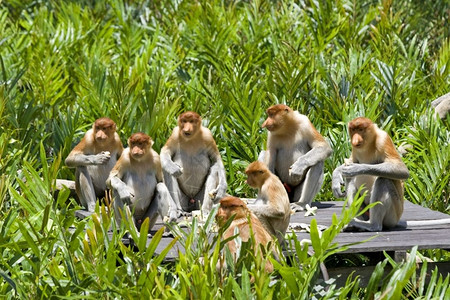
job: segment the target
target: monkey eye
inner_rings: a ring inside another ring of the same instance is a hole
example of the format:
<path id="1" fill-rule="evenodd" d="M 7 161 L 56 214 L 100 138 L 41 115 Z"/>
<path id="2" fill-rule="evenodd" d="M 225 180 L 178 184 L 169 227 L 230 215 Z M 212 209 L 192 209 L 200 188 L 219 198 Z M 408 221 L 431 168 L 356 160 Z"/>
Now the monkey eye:
<path id="1" fill-rule="evenodd" d="M 265 172 L 263 170 L 259 170 L 259 171 L 257 172 L 261 174 Z"/>

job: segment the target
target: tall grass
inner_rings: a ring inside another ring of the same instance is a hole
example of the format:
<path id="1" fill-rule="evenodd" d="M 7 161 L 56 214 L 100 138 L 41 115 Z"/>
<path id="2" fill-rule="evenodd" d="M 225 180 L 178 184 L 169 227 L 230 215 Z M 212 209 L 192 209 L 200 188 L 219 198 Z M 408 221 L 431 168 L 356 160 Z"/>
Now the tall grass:
<path id="1" fill-rule="evenodd" d="M 208 251 L 188 254 L 172 265 L 160 265 L 165 253 L 153 257 L 153 246 L 139 247 L 136 253 L 120 244 L 123 227 L 111 237 L 106 234 L 112 217 L 101 206 L 92 218 L 80 222 L 73 215 L 76 205 L 63 191 L 54 202 L 52 192 L 55 177 L 73 179 L 73 172 L 61 163 L 96 118 L 107 115 L 116 121 L 123 142 L 134 131 L 146 131 L 155 141 L 154 150 L 160 150 L 176 123 L 176 115 L 185 110 L 198 110 L 215 137 L 226 167 L 230 193 L 244 197 L 253 197 L 255 192 L 245 185 L 243 170 L 265 146 L 266 132 L 260 128 L 266 107 L 276 103 L 285 103 L 307 115 L 335 150 L 325 166 L 325 181 L 317 200 L 333 200 L 330 185 L 332 171 L 350 152 L 345 124 L 357 115 L 369 117 L 390 133 L 396 145 L 409 144 L 413 146 L 403 157 L 412 175 L 406 182 L 406 200 L 445 212 L 450 213 L 450 142 L 449 119 L 442 121 L 434 118 L 429 102 L 450 91 L 450 43 L 448 21 L 449 6 L 446 1 L 387 0 L 371 1 L 342 0 L 258 1 L 144 1 L 59 1 L 0 1 L 0 232 L 1 270 L 0 293 L 10 297 L 41 298 L 79 295 L 83 298 L 96 297 L 101 293 L 107 298 L 149 296 L 157 298 L 176 298 L 224 296 L 261 298 L 262 292 L 284 297 L 332 295 L 339 297 L 373 295 L 386 298 L 401 294 L 410 296 L 449 295 L 448 280 L 434 277 L 434 284 L 425 289 L 421 278 L 416 278 L 412 261 L 397 267 L 382 285 L 359 289 L 357 278 L 349 278 L 348 288 L 340 289 L 327 282 L 316 288 L 317 265 L 329 251 L 309 258 L 297 245 L 294 251 L 304 258 L 292 269 L 283 260 L 276 269 L 281 278 L 264 276 L 252 283 L 248 281 L 250 269 L 241 269 L 222 280 L 214 276 L 213 265 L 200 264 L 196 255 L 208 258 Z M 211 284 L 208 294 L 188 289 L 188 283 Z M 298 289 L 298 283 L 308 282 L 305 294 Z M 376 271 L 381 272 L 386 264 L 395 264 L 387 259 Z M 314 268 L 298 270 L 312 260 Z M 313 245 L 319 239 L 312 236 Z M 158 235 L 151 242 L 158 243 Z M 333 233 L 326 242 L 332 242 Z"/>

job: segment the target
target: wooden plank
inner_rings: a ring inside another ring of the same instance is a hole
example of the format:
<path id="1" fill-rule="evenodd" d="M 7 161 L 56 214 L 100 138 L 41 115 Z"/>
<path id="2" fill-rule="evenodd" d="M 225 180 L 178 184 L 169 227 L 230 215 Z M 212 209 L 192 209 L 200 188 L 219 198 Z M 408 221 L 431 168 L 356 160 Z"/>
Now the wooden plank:
<path id="1" fill-rule="evenodd" d="M 375 269 L 375 266 L 365 266 L 363 267 L 351 267 L 329 268 L 328 273 L 330 277 L 336 279 L 335 284 L 339 287 L 345 286 L 347 278 L 354 271 L 353 278 L 359 275 L 360 281 L 360 287 L 366 287 Z M 428 282 L 431 276 L 433 270 L 437 267 L 439 272 L 444 278 L 450 274 L 450 263 L 446 262 L 434 263 L 427 262 L 426 282 Z M 423 266 L 423 263 L 418 263 L 418 266 L 416 270 L 417 278 L 419 278 L 421 270 Z M 387 276 L 392 269 L 392 267 L 388 264 L 383 272 Z"/>

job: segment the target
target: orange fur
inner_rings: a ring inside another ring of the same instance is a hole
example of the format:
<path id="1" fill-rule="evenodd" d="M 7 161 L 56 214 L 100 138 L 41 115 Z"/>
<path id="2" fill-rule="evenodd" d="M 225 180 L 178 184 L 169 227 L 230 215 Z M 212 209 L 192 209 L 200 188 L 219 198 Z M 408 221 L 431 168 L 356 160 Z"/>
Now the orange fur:
<path id="1" fill-rule="evenodd" d="M 365 202 L 367 204 L 379 201 L 382 203 L 370 208 L 370 213 L 369 220 L 354 219 L 349 227 L 356 227 L 363 230 L 374 231 L 380 230 L 384 227 L 392 227 L 397 224 L 403 212 L 404 193 L 403 180 L 407 179 L 409 175 L 408 169 L 403 162 L 392 141 L 386 132 L 382 130 L 368 118 L 358 117 L 351 121 L 348 126 L 352 150 L 350 162 L 338 167 L 333 173 L 332 188 L 333 186 L 333 194 L 337 197 L 344 197 L 346 194 L 351 202 L 362 185 L 363 191 L 367 191 Z M 342 177 L 346 178 L 347 185 L 346 192 L 342 193 L 340 185 L 344 183 Z"/>
<path id="2" fill-rule="evenodd" d="M 221 156 L 214 139 L 209 129 L 201 125 L 201 116 L 191 110 L 181 114 L 178 118 L 178 126 L 174 128 L 172 133 L 165 145 L 161 150 L 161 160 L 167 184 L 173 198 L 176 203 L 180 214 L 200 208 L 198 206 L 201 202 L 201 209 L 206 212 L 210 210 L 214 202 L 216 202 L 225 195 L 227 186 L 226 181 L 226 175 Z"/>
<path id="3" fill-rule="evenodd" d="M 285 189 L 278 177 L 271 173 L 263 162 L 255 161 L 248 166 L 245 171 L 247 175 L 247 183 L 252 187 L 258 189 L 258 194 L 256 202 L 254 205 L 249 205 L 249 209 L 255 213 L 269 233 L 277 237 L 281 244 L 284 239 L 284 235 L 286 232 L 290 219 L 291 212 L 289 204 L 289 199 Z"/>
<path id="4" fill-rule="evenodd" d="M 87 131 L 82 140 L 75 146 L 66 159 L 65 162 L 68 167 L 76 168 L 75 181 L 76 191 L 81 204 L 90 211 L 93 211 L 95 207 L 96 197 L 103 197 L 106 190 L 106 180 L 110 172 L 123 151 L 123 147 L 119 137 L 116 131 L 116 124 L 109 118 L 103 117 L 95 121 L 91 129 Z"/>
<path id="5" fill-rule="evenodd" d="M 235 228 L 239 228 L 239 235 L 243 242 L 247 242 L 251 235 L 251 230 L 252 230 L 255 243 L 254 251 L 256 255 L 257 252 L 261 253 L 260 248 L 260 244 L 266 246 L 272 239 L 269 233 L 265 230 L 263 226 L 256 216 L 250 211 L 242 200 L 236 197 L 228 196 L 221 199 L 219 209 L 216 216 L 216 220 L 219 226 L 222 228 L 229 218 L 235 215 L 234 219 L 223 235 L 223 239 L 227 239 L 235 235 Z M 234 240 L 227 242 L 227 247 L 234 256 L 236 255 L 236 244 Z M 268 259 L 266 262 L 265 268 L 267 272 L 273 272 L 273 265 Z"/>

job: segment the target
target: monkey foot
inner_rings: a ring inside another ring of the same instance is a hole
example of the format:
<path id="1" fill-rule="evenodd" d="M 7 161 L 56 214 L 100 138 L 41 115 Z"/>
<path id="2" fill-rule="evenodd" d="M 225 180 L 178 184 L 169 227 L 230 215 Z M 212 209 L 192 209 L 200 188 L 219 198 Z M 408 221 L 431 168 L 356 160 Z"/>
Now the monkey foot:
<path id="1" fill-rule="evenodd" d="M 164 237 L 174 237 L 174 236 L 171 231 L 166 231 L 161 235 Z"/>
<path id="2" fill-rule="evenodd" d="M 182 211 L 179 212 L 181 218 L 182 217 L 190 217 L 192 216 L 192 212 Z"/>
<path id="3" fill-rule="evenodd" d="M 295 203 L 291 203 L 290 206 L 292 211 L 297 212 L 305 211 L 305 207 L 304 207 L 300 204 Z"/>

